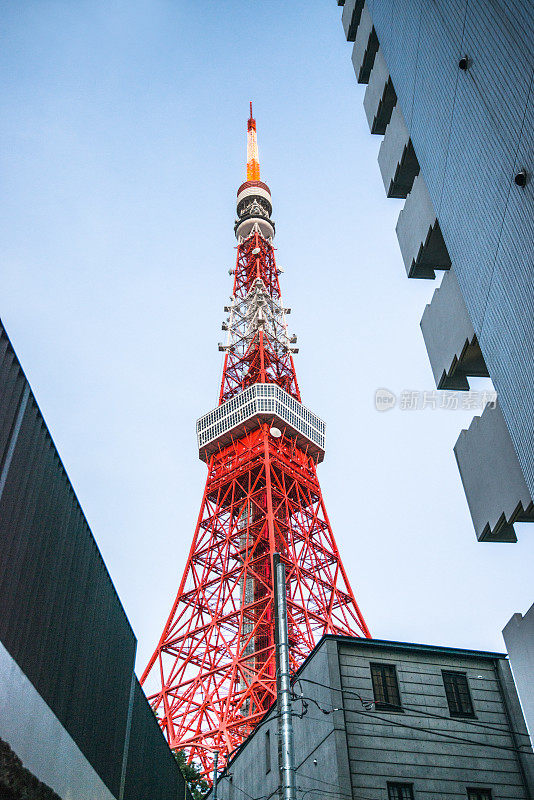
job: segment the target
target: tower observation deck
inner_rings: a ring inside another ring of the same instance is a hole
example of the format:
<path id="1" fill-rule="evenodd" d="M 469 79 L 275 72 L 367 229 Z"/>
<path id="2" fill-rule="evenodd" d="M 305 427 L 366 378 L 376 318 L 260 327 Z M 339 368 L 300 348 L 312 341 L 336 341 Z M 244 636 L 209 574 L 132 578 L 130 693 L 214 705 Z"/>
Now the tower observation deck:
<path id="1" fill-rule="evenodd" d="M 370 637 L 345 573 L 325 508 L 315 468 L 325 454 L 325 423 L 302 403 L 295 370 L 296 337 L 288 332 L 287 317 L 291 310 L 283 305 L 273 244 L 275 234 L 270 188 L 260 180 L 256 125 L 251 106 L 247 129 L 247 180 L 238 188 L 236 221 L 237 255 L 231 295 L 222 327 L 227 339 L 218 346 L 225 356 L 218 405 L 197 421 L 198 456 L 207 463 L 208 475 L 193 540 L 178 592 L 157 647 L 140 679 L 171 747 L 185 750 L 209 775 L 216 750 L 221 766 L 274 701 L 276 694 L 272 558 L 277 551 L 286 566 L 288 615 L 292 670 L 298 668 L 324 633 Z"/>

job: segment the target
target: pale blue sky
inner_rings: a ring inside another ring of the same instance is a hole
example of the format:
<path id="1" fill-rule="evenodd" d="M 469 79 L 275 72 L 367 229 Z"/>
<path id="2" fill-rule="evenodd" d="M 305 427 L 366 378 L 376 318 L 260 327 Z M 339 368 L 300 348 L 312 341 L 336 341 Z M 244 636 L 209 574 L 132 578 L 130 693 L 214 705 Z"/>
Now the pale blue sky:
<path id="1" fill-rule="evenodd" d="M 394 231 L 401 201 L 386 200 L 376 160 L 380 138 L 369 134 L 362 106 L 363 88 L 356 84 L 335 0 L 296 4 L 281 0 L 62 2 L 2 3 L 1 208 L 0 313 L 33 388 L 137 636 L 139 673 L 150 655 L 172 604 L 190 544 L 207 473 L 195 450 L 194 420 L 216 404 L 222 357 L 217 348 L 234 256 L 235 190 L 244 177 L 245 125 L 250 98 L 258 123 L 262 176 L 272 190 L 285 304 L 293 308 L 291 323 L 299 338 L 298 374 L 304 402 L 327 421 L 327 456 L 318 472 L 342 557 L 365 618 L 376 637 L 502 650 L 501 629 L 514 611 L 525 611 L 532 602 L 531 577 L 534 540 L 527 527 L 518 525 L 518 545 L 476 544 L 452 449 L 460 430 L 468 425 L 473 411 L 374 411 L 375 388 L 433 390 L 434 384 L 418 322 L 438 282 L 407 280 Z"/>

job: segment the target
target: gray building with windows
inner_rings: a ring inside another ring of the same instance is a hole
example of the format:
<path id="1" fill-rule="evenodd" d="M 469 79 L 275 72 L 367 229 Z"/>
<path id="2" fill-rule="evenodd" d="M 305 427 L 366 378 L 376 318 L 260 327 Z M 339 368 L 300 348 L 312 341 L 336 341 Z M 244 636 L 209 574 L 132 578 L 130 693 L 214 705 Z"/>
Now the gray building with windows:
<path id="1" fill-rule="evenodd" d="M 294 678 L 293 715 L 297 772 L 297 798 L 352 798 L 356 800 L 503 800 L 534 798 L 534 757 L 506 657 L 500 654 L 434 646 L 331 636 L 323 637 Z M 278 781 L 276 708 L 272 708 L 231 760 L 219 779 L 218 796 L 224 800 L 277 797 Z"/>
<path id="2" fill-rule="evenodd" d="M 406 199 L 396 227 L 402 258 L 409 278 L 434 280 L 438 271 L 444 276 L 420 322 L 437 388 L 468 390 L 470 376 L 490 376 L 498 395 L 497 408 L 487 407 L 457 439 L 455 451 L 477 537 L 484 541 L 515 541 L 514 522 L 534 520 L 534 184 L 532 178 L 534 171 L 534 4 L 527 0 L 338 0 L 347 41 L 353 42 L 352 59 L 357 81 L 367 85 L 363 104 L 371 133 L 383 137 L 378 160 L 387 196 Z"/>

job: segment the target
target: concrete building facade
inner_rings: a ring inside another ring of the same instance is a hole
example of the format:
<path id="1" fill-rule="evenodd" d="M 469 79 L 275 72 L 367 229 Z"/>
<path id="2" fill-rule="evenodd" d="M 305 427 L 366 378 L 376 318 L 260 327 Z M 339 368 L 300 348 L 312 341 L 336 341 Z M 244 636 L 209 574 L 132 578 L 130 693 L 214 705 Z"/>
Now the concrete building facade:
<path id="1" fill-rule="evenodd" d="M 293 716 L 296 756 L 298 797 L 351 798 L 358 800 L 420 800 L 504 800 L 534 797 L 534 757 L 506 657 L 500 654 L 394 642 L 327 636 L 322 639 L 294 678 Z M 277 797 L 278 777 L 276 708 L 272 709 L 235 755 L 220 778 L 217 792 L 222 800 L 236 800 L 241 797 L 266 798 Z"/>
<path id="2" fill-rule="evenodd" d="M 383 136 L 378 162 L 388 197 L 406 198 L 396 229 L 407 276 L 414 279 L 435 279 L 437 271 L 445 274 L 420 322 L 437 388 L 468 390 L 470 376 L 490 376 L 498 395 L 498 408 L 487 407 L 458 438 L 455 451 L 477 537 L 482 541 L 516 541 L 514 522 L 534 520 L 534 184 L 531 177 L 534 172 L 534 4 L 529 0 L 339 0 L 346 39 L 353 43 L 352 59 L 357 81 L 367 85 L 363 104 L 371 133 Z"/>

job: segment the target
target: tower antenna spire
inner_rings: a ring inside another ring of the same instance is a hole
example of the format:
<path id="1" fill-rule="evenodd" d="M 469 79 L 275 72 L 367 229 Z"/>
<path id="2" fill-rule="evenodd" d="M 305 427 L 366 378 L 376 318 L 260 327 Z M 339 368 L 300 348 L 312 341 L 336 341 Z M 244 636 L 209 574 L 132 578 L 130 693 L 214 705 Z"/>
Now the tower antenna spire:
<path id="1" fill-rule="evenodd" d="M 260 171 L 258 149 L 257 141 L 256 122 L 252 114 L 252 101 L 250 101 L 250 116 L 248 120 L 247 131 L 247 181 L 260 181 Z"/>

